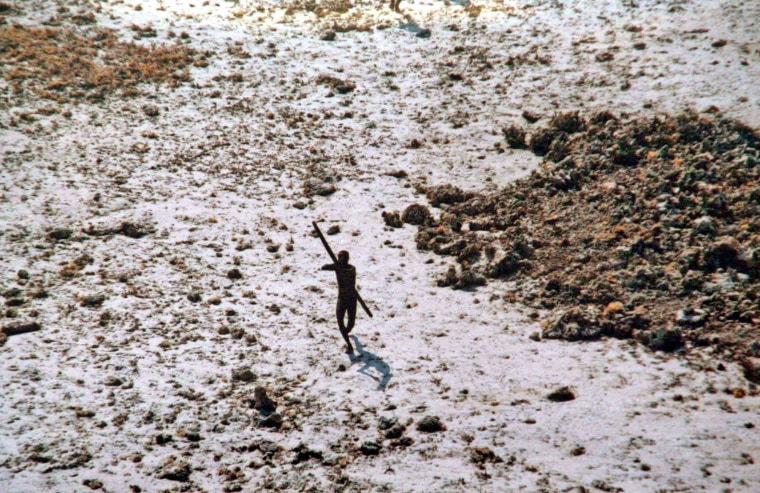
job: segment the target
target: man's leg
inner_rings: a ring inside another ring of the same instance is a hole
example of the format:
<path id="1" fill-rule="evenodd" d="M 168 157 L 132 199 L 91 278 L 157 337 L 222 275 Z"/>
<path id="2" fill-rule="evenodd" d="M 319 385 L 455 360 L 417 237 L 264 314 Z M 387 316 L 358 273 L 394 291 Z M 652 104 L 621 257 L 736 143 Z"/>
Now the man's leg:
<path id="1" fill-rule="evenodd" d="M 357 300 L 355 296 L 354 298 L 347 303 L 348 320 L 347 329 L 347 333 L 351 332 L 355 324 L 355 321 L 357 309 Z"/>
<path id="2" fill-rule="evenodd" d="M 353 353 L 353 347 L 348 336 L 348 331 L 344 324 L 344 317 L 348 308 L 347 304 L 339 298 L 337 307 L 336 312 L 339 329 L 342 336 L 347 346 L 347 350 L 349 353 Z"/>

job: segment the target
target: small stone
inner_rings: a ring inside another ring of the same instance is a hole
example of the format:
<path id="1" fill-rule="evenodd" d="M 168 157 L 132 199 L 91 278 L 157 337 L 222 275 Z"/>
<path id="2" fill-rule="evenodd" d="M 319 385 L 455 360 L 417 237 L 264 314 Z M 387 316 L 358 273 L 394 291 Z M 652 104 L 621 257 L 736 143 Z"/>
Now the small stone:
<path id="1" fill-rule="evenodd" d="M 305 181 L 304 188 L 304 193 L 308 196 L 318 195 L 321 196 L 328 196 L 338 191 L 334 184 L 326 182 L 316 178 L 311 178 Z"/>
<path id="2" fill-rule="evenodd" d="M 541 340 L 541 336 L 539 332 L 537 331 L 534 332 L 529 335 L 529 339 L 536 342 L 540 342 Z"/>
<path id="3" fill-rule="evenodd" d="M 571 449 L 570 454 L 573 456 L 580 456 L 585 454 L 586 450 L 584 446 L 580 445 L 576 445 Z"/>
<path id="4" fill-rule="evenodd" d="M 390 439 L 397 439 L 401 437 L 407 428 L 401 423 L 395 422 L 391 427 L 386 430 L 384 434 L 385 438 Z"/>
<path id="5" fill-rule="evenodd" d="M 712 217 L 708 216 L 703 216 L 693 221 L 694 231 L 699 234 L 703 234 L 708 235 L 715 233 L 716 229 L 715 222 Z"/>
<path id="6" fill-rule="evenodd" d="M 327 231 L 327 235 L 335 235 L 339 233 L 340 233 L 341 229 L 339 225 L 333 225 L 329 227 Z"/>
<path id="7" fill-rule="evenodd" d="M 681 334 L 679 330 L 662 328 L 655 331 L 653 333 L 650 337 L 648 345 L 651 349 L 667 352 L 672 352 L 682 347 L 683 343 Z"/>
<path id="8" fill-rule="evenodd" d="M 157 445 L 164 445 L 173 441 L 173 436 L 169 434 L 160 434 L 156 435 L 154 440 Z"/>
<path id="9" fill-rule="evenodd" d="M 275 402 L 267 395 L 266 389 L 262 386 L 256 386 L 254 390 L 254 394 L 253 407 L 263 415 L 267 416 L 275 412 L 277 406 Z"/>
<path id="10" fill-rule="evenodd" d="M 299 210 L 302 210 L 306 208 L 307 206 L 307 204 L 303 201 L 299 201 L 301 200 L 297 201 L 293 204 L 293 207 Z"/>
<path id="11" fill-rule="evenodd" d="M 326 31 L 320 35 L 320 40 L 325 41 L 334 41 L 336 38 L 336 34 L 334 30 L 328 30 Z"/>
<path id="12" fill-rule="evenodd" d="M 470 450 L 470 460 L 474 463 L 478 464 L 482 464 L 488 462 L 498 462 L 498 456 L 490 448 L 486 447 L 475 447 Z"/>
<path id="13" fill-rule="evenodd" d="M 397 228 L 401 228 L 403 225 L 401 218 L 398 212 L 382 211 L 382 217 L 386 226 Z"/>
<path id="14" fill-rule="evenodd" d="M 191 431 L 184 433 L 184 438 L 189 441 L 192 442 L 198 442 L 203 439 L 202 438 L 200 434 L 196 432 Z"/>
<path id="15" fill-rule="evenodd" d="M 707 314 L 704 310 L 698 309 L 691 308 L 687 309 L 683 309 L 678 311 L 676 315 L 676 323 L 683 326 L 700 326 L 704 324 L 706 320 Z"/>
<path id="16" fill-rule="evenodd" d="M 202 300 L 202 296 L 200 292 L 198 291 L 193 291 L 187 294 L 187 298 L 190 302 L 195 303 L 201 302 Z"/>
<path id="17" fill-rule="evenodd" d="M 421 204 L 412 204 L 404 210 L 401 216 L 401 220 L 402 222 L 418 226 L 427 224 L 432 219 L 432 215 L 428 207 Z"/>
<path id="18" fill-rule="evenodd" d="M 251 382 L 255 380 L 255 375 L 250 369 L 245 367 L 240 367 L 242 368 L 233 369 L 231 373 L 231 377 L 233 381 L 247 382 Z"/>
<path id="19" fill-rule="evenodd" d="M 379 454 L 381 450 L 381 446 L 374 441 L 365 441 L 360 447 L 361 453 L 367 456 L 375 456 Z"/>
<path id="20" fill-rule="evenodd" d="M 160 111 L 158 107 L 154 105 L 144 105 L 142 109 L 145 114 L 150 117 L 155 117 L 159 115 Z"/>
<path id="21" fill-rule="evenodd" d="M 49 232 L 47 236 L 49 239 L 56 240 L 64 240 L 70 238 L 74 232 L 70 229 L 66 228 L 58 228 Z"/>
<path id="22" fill-rule="evenodd" d="M 378 423 L 378 428 L 381 430 L 386 430 L 390 428 L 398 422 L 398 419 L 395 417 L 385 417 L 383 416 L 379 418 Z"/>
<path id="23" fill-rule="evenodd" d="M 565 402 L 574 400 L 576 397 L 570 388 L 566 386 L 563 386 L 547 394 L 547 399 L 553 402 Z"/>
<path id="24" fill-rule="evenodd" d="M 26 280 L 30 279 L 30 276 L 27 270 L 22 269 L 17 272 L 17 276 L 19 279 Z"/>
<path id="25" fill-rule="evenodd" d="M 120 386 L 124 383 L 123 380 L 118 377 L 112 375 L 106 378 L 106 380 L 102 383 L 107 386 Z"/>
<path id="26" fill-rule="evenodd" d="M 440 422 L 440 418 L 436 416 L 432 416 L 428 415 L 423 418 L 417 423 L 416 428 L 419 431 L 426 433 L 432 433 L 442 431 L 446 429 L 444 424 Z"/>
<path id="27" fill-rule="evenodd" d="M 398 447 L 405 448 L 410 446 L 414 444 L 414 438 L 407 436 L 403 436 L 398 439 L 391 440 L 390 445 L 392 447 Z"/>
<path id="28" fill-rule="evenodd" d="M 422 28 L 416 33 L 416 37 L 423 39 L 427 39 L 430 38 L 432 33 L 430 29 L 426 28 Z"/>
<path id="29" fill-rule="evenodd" d="M 97 294 L 95 295 L 89 295 L 80 297 L 80 304 L 85 307 L 89 307 L 93 308 L 100 307 L 107 299 L 105 295 L 101 294 Z"/>
<path id="30" fill-rule="evenodd" d="M 614 301 L 609 303 L 605 308 L 603 312 L 604 316 L 608 316 L 612 314 L 621 313 L 625 310 L 624 304 L 618 301 Z"/>
<path id="31" fill-rule="evenodd" d="M 101 489 L 103 487 L 103 483 L 100 481 L 96 479 L 86 479 L 83 481 L 83 485 L 93 490 Z"/>
<path id="32" fill-rule="evenodd" d="M 695 270 L 688 270 L 681 280 L 681 287 L 684 292 L 688 292 L 697 291 L 701 289 L 704 283 L 705 277 L 703 273 L 699 271 Z"/>
<path id="33" fill-rule="evenodd" d="M 227 277 L 232 280 L 238 280 L 243 278 L 243 276 L 239 269 L 235 268 L 233 268 L 227 272 Z"/>
<path id="34" fill-rule="evenodd" d="M 258 425 L 262 427 L 270 428 L 274 428 L 278 429 L 282 427 L 283 422 L 283 418 L 280 414 L 275 412 L 264 418 L 258 421 Z"/>
<path id="35" fill-rule="evenodd" d="M 187 482 L 192 472 L 192 467 L 187 462 L 170 457 L 158 471 L 156 476 L 160 479 L 163 479 L 181 482 Z"/>

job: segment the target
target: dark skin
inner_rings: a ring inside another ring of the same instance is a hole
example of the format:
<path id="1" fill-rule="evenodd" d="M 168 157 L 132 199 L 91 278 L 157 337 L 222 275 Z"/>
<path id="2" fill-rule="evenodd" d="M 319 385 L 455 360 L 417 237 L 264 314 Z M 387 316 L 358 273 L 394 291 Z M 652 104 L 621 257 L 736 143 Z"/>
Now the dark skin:
<path id="1" fill-rule="evenodd" d="M 336 313 L 339 329 L 343 338 L 346 343 L 348 353 L 353 353 L 353 347 L 348 336 L 354 326 L 355 322 L 357 307 L 357 294 L 355 285 L 356 279 L 356 271 L 355 267 L 348 263 L 349 255 L 345 250 L 338 253 L 338 263 L 334 264 L 327 264 L 322 267 L 322 270 L 326 270 L 335 271 L 339 289 Z M 343 322 L 347 313 L 348 317 L 348 323 Z"/>
<path id="2" fill-rule="evenodd" d="M 399 5 L 401 0 L 390 0 L 390 9 L 396 12 L 400 12 L 400 8 Z"/>

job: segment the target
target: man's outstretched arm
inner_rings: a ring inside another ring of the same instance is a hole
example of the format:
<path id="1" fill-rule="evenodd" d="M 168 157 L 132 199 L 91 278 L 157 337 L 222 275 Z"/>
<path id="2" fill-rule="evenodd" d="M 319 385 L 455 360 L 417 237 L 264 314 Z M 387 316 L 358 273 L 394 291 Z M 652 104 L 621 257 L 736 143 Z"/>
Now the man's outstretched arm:
<path id="1" fill-rule="evenodd" d="M 336 264 L 326 264 L 321 267 L 321 270 L 331 271 L 335 271 L 337 267 Z"/>

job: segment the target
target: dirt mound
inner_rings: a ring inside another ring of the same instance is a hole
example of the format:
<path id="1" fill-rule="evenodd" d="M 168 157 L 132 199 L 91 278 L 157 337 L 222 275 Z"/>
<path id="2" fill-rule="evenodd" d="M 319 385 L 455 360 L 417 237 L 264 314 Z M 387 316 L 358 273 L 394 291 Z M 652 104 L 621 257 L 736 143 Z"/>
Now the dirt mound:
<path id="1" fill-rule="evenodd" d="M 683 343 L 717 346 L 735 357 L 760 356 L 760 135 L 737 121 L 707 119 L 693 113 L 627 121 L 605 112 L 584 117 L 576 113 L 555 116 L 546 128 L 534 130 L 525 139 L 535 153 L 546 156 L 536 172 L 496 193 L 458 195 L 456 200 L 431 200 L 432 205 L 445 208 L 438 223 L 420 227 L 417 234 L 418 248 L 456 257 L 458 265 L 448 271 L 441 285 L 464 286 L 455 276 L 480 276 L 517 281 L 510 299 L 552 312 L 545 322 L 544 337 L 583 339 L 605 336 L 634 337 L 657 349 L 676 350 Z M 511 129 L 504 135 L 522 146 L 519 129 Z M 668 344 L 661 343 L 662 334 L 668 334 Z M 427 194 L 437 198 L 437 190 Z"/>

